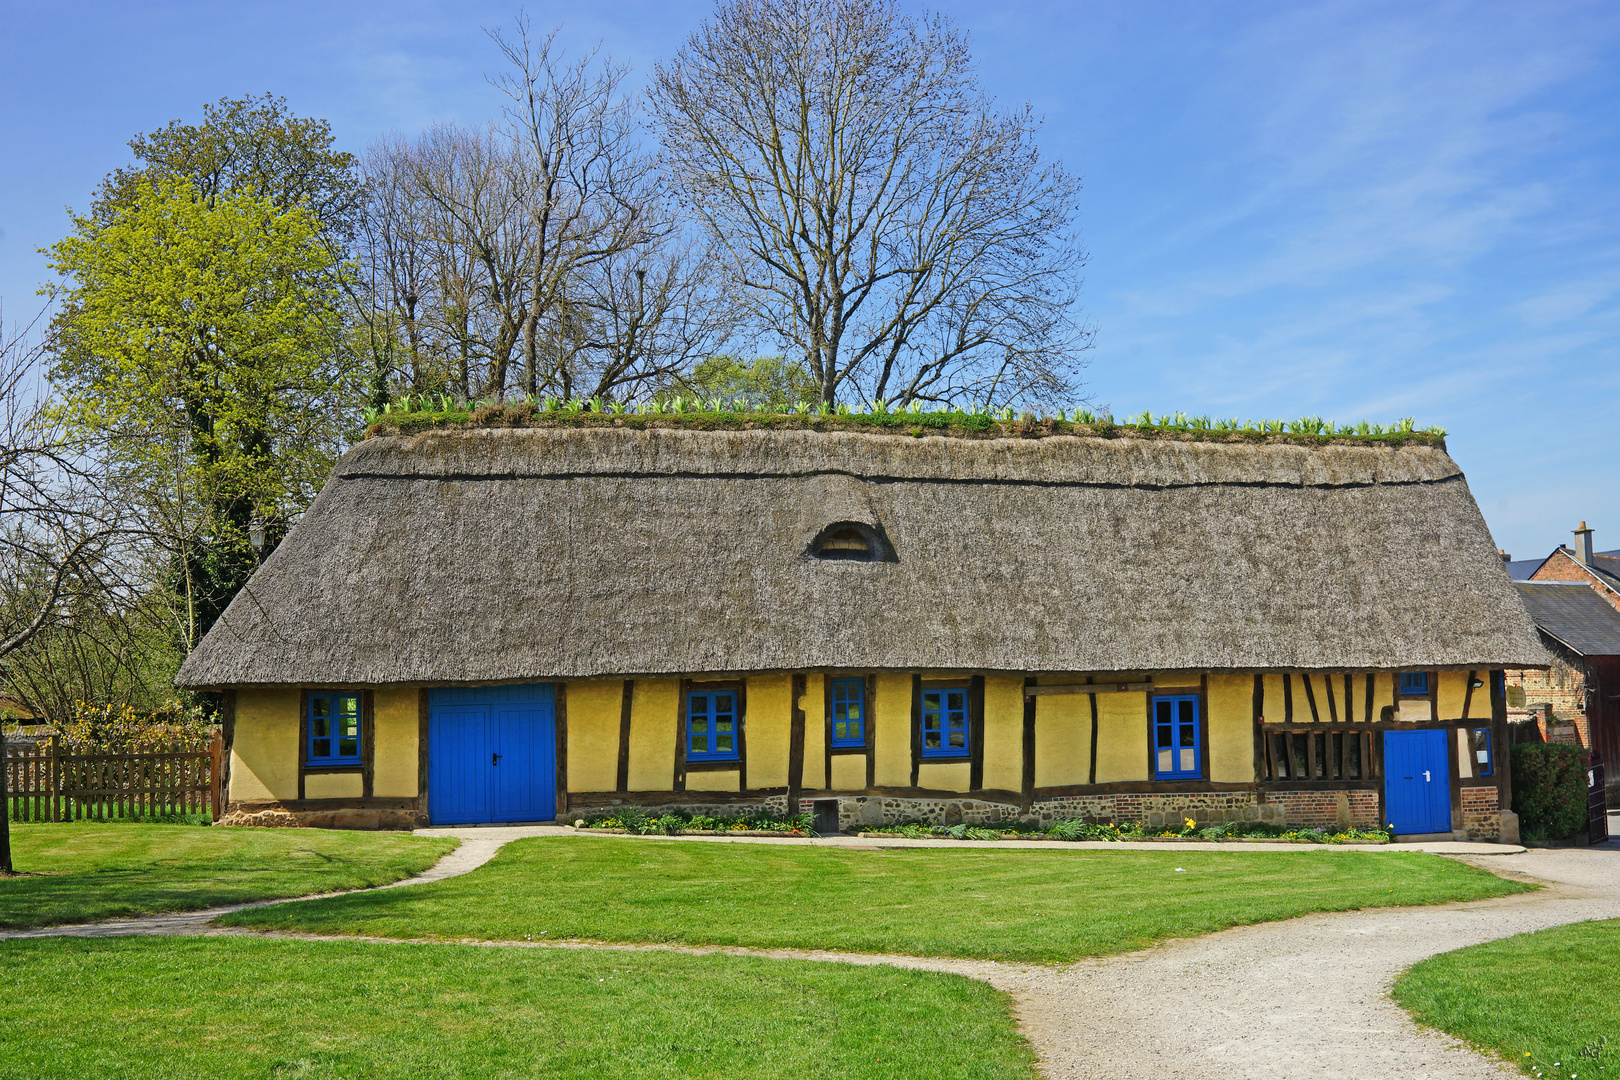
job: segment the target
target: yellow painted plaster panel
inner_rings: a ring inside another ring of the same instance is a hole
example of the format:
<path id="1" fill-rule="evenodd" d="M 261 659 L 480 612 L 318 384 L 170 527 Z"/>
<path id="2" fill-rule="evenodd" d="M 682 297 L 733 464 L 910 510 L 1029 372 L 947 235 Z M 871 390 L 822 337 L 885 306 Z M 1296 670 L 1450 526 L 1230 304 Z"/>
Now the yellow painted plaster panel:
<path id="1" fill-rule="evenodd" d="M 702 772 L 688 772 L 686 782 L 686 791 L 729 791 L 734 792 L 740 790 L 740 774 L 736 771 L 704 771 Z"/>
<path id="2" fill-rule="evenodd" d="M 1254 781 L 1253 676 L 1211 674 L 1208 678 L 1207 689 L 1209 745 L 1207 751 L 1209 780 L 1220 783 L 1245 783 Z"/>
<path id="3" fill-rule="evenodd" d="M 844 754 L 832 756 L 832 773 L 833 789 L 840 791 L 859 791 L 866 789 L 867 771 L 867 757 L 863 754 Z M 906 781 L 909 786 L 909 774 Z"/>
<path id="4" fill-rule="evenodd" d="M 1023 678 L 1014 676 L 989 676 L 985 678 L 984 697 L 984 750 L 982 783 L 985 788 L 1018 791 L 1022 788 L 1023 766 Z"/>
<path id="5" fill-rule="evenodd" d="M 1263 678 L 1263 719 L 1269 723 L 1281 723 L 1285 721 L 1286 713 L 1283 675 L 1278 674 L 1265 674 Z"/>
<path id="6" fill-rule="evenodd" d="M 1394 694 L 1394 675 L 1388 671 L 1375 673 L 1374 684 L 1373 716 L 1376 723 L 1381 717 L 1383 708 L 1393 704 Z"/>
<path id="7" fill-rule="evenodd" d="M 910 674 L 890 674 L 877 675 L 874 709 L 875 784 L 879 786 L 909 786 L 911 759 L 911 700 L 912 680 Z"/>
<path id="8" fill-rule="evenodd" d="M 296 799 L 298 795 L 300 692 L 296 688 L 237 691 L 229 798 L 234 801 L 256 801 Z"/>
<path id="9" fill-rule="evenodd" d="M 1090 733 L 1091 727 L 1090 696 L 1083 694 L 1037 695 L 1035 731 L 1035 786 L 1044 787 L 1089 783 L 1090 771 Z M 1022 782 L 1020 761 L 1019 781 L 1006 786 L 1018 791 Z M 1103 697 L 1125 695 L 1100 695 L 1099 708 Z"/>
<path id="10" fill-rule="evenodd" d="M 1444 720 L 1462 719 L 1464 715 L 1463 709 L 1468 677 L 1467 672 L 1457 671 L 1440 671 L 1438 675 L 1437 702 L 1439 719 Z"/>
<path id="11" fill-rule="evenodd" d="M 920 764 L 918 786 L 924 789 L 944 791 L 965 792 L 970 791 L 970 764 L 966 762 L 944 763 L 925 763 Z"/>
<path id="12" fill-rule="evenodd" d="M 347 798 L 358 798 L 363 796 L 363 777 L 357 772 L 345 773 L 312 773 L 305 776 L 305 798 L 310 799 Z"/>
<path id="13" fill-rule="evenodd" d="M 1098 695 L 1099 725 L 1097 779 L 1099 783 L 1143 780 L 1147 779 L 1148 732 L 1146 695 L 1139 693 L 1110 693 Z"/>
<path id="14" fill-rule="evenodd" d="M 567 682 L 567 783 L 569 792 L 603 792 L 616 790 L 617 768 L 623 697 L 623 682 L 619 680 L 591 680 Z"/>
<path id="15" fill-rule="evenodd" d="M 420 728 L 419 693 L 417 689 L 385 688 L 374 691 L 373 794 L 378 797 L 416 797 L 419 793 L 419 736 Z"/>
<path id="16" fill-rule="evenodd" d="M 791 728 L 792 694 L 792 676 L 787 674 L 752 677 L 747 680 L 746 748 L 748 781 L 751 788 L 787 787 Z"/>
<path id="17" fill-rule="evenodd" d="M 631 733 L 629 752 L 628 787 L 635 791 L 668 791 L 673 789 L 675 747 L 679 714 L 679 679 L 637 679 L 633 688 Z"/>
<path id="18" fill-rule="evenodd" d="M 1318 707 L 1321 721 L 1330 722 L 1336 718 L 1341 721 L 1344 717 L 1343 688 L 1343 680 L 1341 675 L 1320 674 L 1312 676 L 1313 687 L 1318 695 Z"/>
<path id="19" fill-rule="evenodd" d="M 805 716 L 804 748 L 802 786 L 806 789 L 820 789 L 826 778 L 825 768 L 826 750 L 825 676 L 821 674 L 806 675 L 804 694 L 800 698 L 799 705 Z M 861 783 L 864 788 L 864 774 Z"/>

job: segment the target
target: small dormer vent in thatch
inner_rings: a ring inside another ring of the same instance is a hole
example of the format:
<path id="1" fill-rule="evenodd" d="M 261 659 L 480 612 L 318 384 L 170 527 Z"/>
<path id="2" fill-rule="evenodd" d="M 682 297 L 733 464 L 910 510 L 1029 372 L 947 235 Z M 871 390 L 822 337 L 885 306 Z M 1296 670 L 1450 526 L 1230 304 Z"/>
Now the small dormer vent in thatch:
<path id="1" fill-rule="evenodd" d="M 880 529 L 862 522 L 840 521 L 829 525 L 820 532 L 810 546 L 809 553 L 812 558 L 826 560 L 868 562 L 891 561 L 891 551 Z"/>

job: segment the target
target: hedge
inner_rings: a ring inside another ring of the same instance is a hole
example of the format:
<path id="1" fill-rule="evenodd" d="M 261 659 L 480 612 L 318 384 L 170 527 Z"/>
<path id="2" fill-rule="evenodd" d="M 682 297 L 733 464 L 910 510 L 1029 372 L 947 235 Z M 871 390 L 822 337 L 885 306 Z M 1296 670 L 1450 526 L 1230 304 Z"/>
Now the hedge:
<path id="1" fill-rule="evenodd" d="M 1519 743 L 1512 745 L 1512 810 L 1519 815 L 1521 834 L 1525 839 L 1563 839 L 1584 829 L 1587 819 L 1587 784 L 1588 753 L 1580 747 L 1564 744 Z"/>

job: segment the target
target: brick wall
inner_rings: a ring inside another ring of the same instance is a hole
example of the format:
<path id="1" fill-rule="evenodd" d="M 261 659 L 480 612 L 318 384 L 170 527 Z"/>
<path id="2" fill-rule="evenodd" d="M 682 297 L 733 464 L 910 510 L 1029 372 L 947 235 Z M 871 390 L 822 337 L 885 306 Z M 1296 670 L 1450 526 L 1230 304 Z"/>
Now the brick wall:
<path id="1" fill-rule="evenodd" d="M 1579 670 L 1553 656 L 1551 667 L 1546 671 L 1509 669 L 1504 673 L 1510 699 L 1516 699 L 1517 695 L 1512 688 L 1523 689 L 1525 707 L 1509 707 L 1508 722 L 1536 721 L 1543 741 L 1575 744 L 1590 749 L 1591 745 L 1585 679 Z M 1553 706 L 1550 722 L 1544 710 L 1532 710 L 1527 707 L 1540 702 Z"/>
<path id="2" fill-rule="evenodd" d="M 1471 841 L 1497 841 L 1500 836 L 1500 820 L 1498 790 L 1494 787 L 1465 787 L 1461 789 L 1461 797 L 1464 827 Z"/>

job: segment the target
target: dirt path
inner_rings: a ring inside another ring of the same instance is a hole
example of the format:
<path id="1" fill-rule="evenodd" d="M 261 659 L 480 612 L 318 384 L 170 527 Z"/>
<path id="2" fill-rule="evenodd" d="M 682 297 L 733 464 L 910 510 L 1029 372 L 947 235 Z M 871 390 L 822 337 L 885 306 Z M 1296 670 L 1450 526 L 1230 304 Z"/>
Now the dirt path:
<path id="1" fill-rule="evenodd" d="M 1387 995 L 1400 971 L 1429 956 L 1489 940 L 1586 919 L 1620 918 L 1620 843 L 1603 849 L 1541 850 L 1504 855 L 1452 854 L 1489 870 L 1552 883 L 1539 892 L 1464 904 L 1315 915 L 1175 941 L 1142 951 L 1060 967 L 815 951 L 632 945 L 592 942 L 461 942 L 440 944 L 516 948 L 591 948 L 757 956 L 941 971 L 982 979 L 1012 995 L 1023 1030 L 1052 1080 L 1101 1077 L 1194 1080 L 1281 1080 L 1307 1076 L 1335 1080 L 1405 1076 L 1457 1080 L 1518 1075 L 1443 1036 L 1418 1028 Z M 257 905 L 1 934 L 0 938 L 54 936 L 96 937 L 135 934 L 243 935 L 255 931 L 207 925 L 220 914 Z M 423 875 L 387 887 L 419 884 L 465 873 L 488 861 L 510 839 L 566 831 L 514 828 L 455 830 L 463 845 Z"/>

